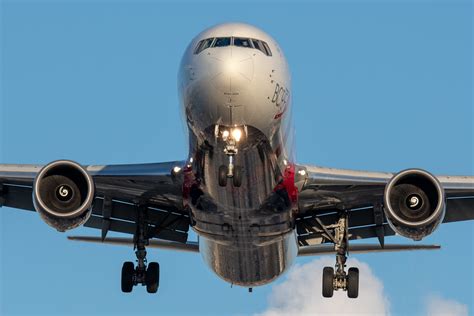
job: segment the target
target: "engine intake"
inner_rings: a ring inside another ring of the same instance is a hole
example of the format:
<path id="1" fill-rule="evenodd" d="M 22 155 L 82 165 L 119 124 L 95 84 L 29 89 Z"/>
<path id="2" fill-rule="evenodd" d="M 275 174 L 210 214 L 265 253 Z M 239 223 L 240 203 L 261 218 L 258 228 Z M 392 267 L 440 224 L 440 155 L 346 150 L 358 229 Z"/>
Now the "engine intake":
<path id="1" fill-rule="evenodd" d="M 33 200 L 35 208 L 45 222 L 49 225 L 61 232 L 75 228 L 85 223 L 91 215 L 92 208 L 91 207 L 94 197 L 94 183 L 92 178 L 82 166 L 75 162 L 67 160 L 59 160 L 51 163 L 43 167 L 37 175 L 34 181 L 33 188 Z"/>
<path id="2" fill-rule="evenodd" d="M 437 178 L 428 172 L 420 169 L 409 169 L 400 172 L 394 176 L 386 185 L 384 195 L 384 204 L 385 214 L 389 224 L 394 230 L 398 234 L 414 240 L 420 240 L 433 232 L 444 219 L 445 211 L 445 197 L 444 190 Z"/>

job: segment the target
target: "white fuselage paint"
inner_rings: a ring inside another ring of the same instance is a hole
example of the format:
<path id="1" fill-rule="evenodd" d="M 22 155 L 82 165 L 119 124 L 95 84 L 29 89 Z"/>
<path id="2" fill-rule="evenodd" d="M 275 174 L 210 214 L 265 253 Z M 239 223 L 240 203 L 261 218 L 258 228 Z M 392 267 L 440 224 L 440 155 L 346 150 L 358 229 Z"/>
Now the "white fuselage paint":
<path id="1" fill-rule="evenodd" d="M 189 132 L 190 145 L 188 185 L 191 189 L 190 197 L 185 197 L 185 206 L 190 208 L 194 223 L 193 227 L 200 237 L 200 250 L 206 263 L 221 277 L 231 283 L 250 287 L 271 282 L 285 271 L 291 264 L 297 253 L 297 244 L 292 213 L 294 206 L 281 207 L 270 201 L 280 201 L 281 194 L 275 197 L 275 189 L 282 178 L 291 173 L 284 172 L 294 160 L 293 151 L 293 136 L 291 124 L 291 85 L 288 65 L 281 49 L 273 38 L 253 26 L 237 23 L 228 23 L 209 28 L 194 38 L 184 53 L 179 71 L 178 86 L 185 119 Z M 222 143 L 218 129 L 238 127 L 245 133 L 238 145 L 239 151 L 235 160 L 244 168 L 242 187 L 220 187 L 216 182 L 218 164 L 226 164 L 227 156 L 223 154 Z M 196 47 L 201 40 L 221 37 L 255 39 L 266 42 L 271 52 L 271 57 L 256 48 L 241 47 L 234 45 L 207 48 L 196 55 Z"/>

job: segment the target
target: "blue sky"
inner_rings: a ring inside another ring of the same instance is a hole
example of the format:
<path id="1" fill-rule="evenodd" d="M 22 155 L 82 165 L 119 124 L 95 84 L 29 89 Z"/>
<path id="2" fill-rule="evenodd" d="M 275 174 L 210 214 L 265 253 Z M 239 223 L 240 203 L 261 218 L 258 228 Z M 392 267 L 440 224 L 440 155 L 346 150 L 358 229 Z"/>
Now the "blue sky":
<path id="1" fill-rule="evenodd" d="M 181 55 L 191 39 L 204 28 L 224 21 L 242 21 L 261 27 L 277 39 L 285 52 L 292 72 L 294 117 L 296 128 L 298 162 L 345 168 L 396 171 L 410 167 L 420 167 L 437 174 L 474 174 L 473 105 L 472 1 L 355 1 L 195 3 L 188 2 L 122 1 L 5 1 L 1 2 L 1 70 L 0 163 L 45 163 L 60 158 L 68 158 L 87 164 L 138 163 L 183 159 L 188 152 L 177 96 L 176 78 Z M 135 289 L 131 296 L 120 293 L 120 269 L 123 262 L 134 258 L 133 249 L 67 242 L 65 234 L 60 234 L 41 222 L 37 214 L 4 208 L 0 212 L 1 246 L 0 315 L 123 314 L 250 314 L 267 310 L 269 298 L 275 290 L 275 284 L 256 289 L 251 295 L 244 289 L 230 286 L 219 279 L 206 267 L 198 255 L 150 250 L 149 260 L 160 261 L 162 275 L 159 295 L 148 295 L 144 288 Z M 474 313 L 473 226 L 471 222 L 444 225 L 423 242 L 442 244 L 442 251 L 352 256 L 367 264 L 382 284 L 393 314 L 423 314 L 426 300 L 433 295 L 457 301 Z M 78 229 L 69 234 L 100 234 L 94 230 Z M 307 264 L 316 258 L 297 259 L 299 265 Z M 277 284 L 288 282 L 285 276 Z M 392 242 L 406 241 L 395 237 Z"/>

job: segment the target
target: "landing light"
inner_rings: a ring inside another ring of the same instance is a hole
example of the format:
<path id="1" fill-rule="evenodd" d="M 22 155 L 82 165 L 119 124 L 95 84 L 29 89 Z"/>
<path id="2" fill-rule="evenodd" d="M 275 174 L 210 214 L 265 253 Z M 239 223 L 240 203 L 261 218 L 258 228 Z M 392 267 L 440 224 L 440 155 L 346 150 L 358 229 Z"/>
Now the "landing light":
<path id="1" fill-rule="evenodd" d="M 232 130 L 232 135 L 233 137 L 237 142 L 240 141 L 242 134 L 241 130 L 237 128 Z"/>
<path id="2" fill-rule="evenodd" d="M 301 170 L 297 172 L 302 176 L 306 175 L 306 171 L 305 170 Z"/>

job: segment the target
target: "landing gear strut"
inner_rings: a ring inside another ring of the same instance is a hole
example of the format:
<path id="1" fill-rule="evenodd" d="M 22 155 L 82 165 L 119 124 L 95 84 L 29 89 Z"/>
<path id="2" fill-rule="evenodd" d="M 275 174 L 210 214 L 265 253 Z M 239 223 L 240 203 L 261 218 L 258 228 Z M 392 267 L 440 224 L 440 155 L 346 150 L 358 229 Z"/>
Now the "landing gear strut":
<path id="1" fill-rule="evenodd" d="M 222 164 L 219 168 L 218 177 L 218 181 L 220 186 L 225 187 L 227 184 L 228 178 L 232 178 L 232 184 L 236 187 L 240 187 L 242 183 L 242 167 L 240 166 L 232 165 L 232 171 L 228 171 L 230 170 L 230 164 L 229 167 Z M 232 173 L 232 175 L 228 174 Z"/>
<path id="2" fill-rule="evenodd" d="M 232 180 L 234 187 L 240 187 L 242 183 L 242 167 L 234 164 L 234 159 L 238 152 L 237 143 L 241 137 L 241 133 L 240 129 L 236 128 L 230 134 L 227 130 L 222 133 L 222 138 L 225 142 L 224 153 L 228 156 L 229 162 L 227 166 L 223 165 L 219 166 L 218 179 L 219 185 L 223 187 L 227 185 L 227 179 L 232 178 Z"/>
<path id="3" fill-rule="evenodd" d="M 340 218 L 336 226 L 334 239 L 336 255 L 335 273 L 333 267 L 326 267 L 323 269 L 322 290 L 323 297 L 332 297 L 334 290 L 341 290 L 346 291 L 349 298 L 358 298 L 359 276 L 359 269 L 354 267 L 349 268 L 348 273 L 345 272 L 346 263 L 348 251 L 348 219 L 347 214 L 343 214 Z"/>
<path id="4" fill-rule="evenodd" d="M 149 293 L 156 293 L 159 286 L 159 264 L 156 262 L 150 262 L 147 267 L 146 248 L 149 239 L 146 232 L 147 226 L 145 219 L 146 213 L 146 208 L 139 207 L 138 209 L 137 230 L 134 237 L 134 247 L 137 260 L 137 265 L 135 266 L 133 262 L 125 262 L 122 267 L 121 282 L 121 288 L 123 292 L 128 293 L 132 291 L 133 287 L 139 284 L 146 285 L 147 291 Z"/>

